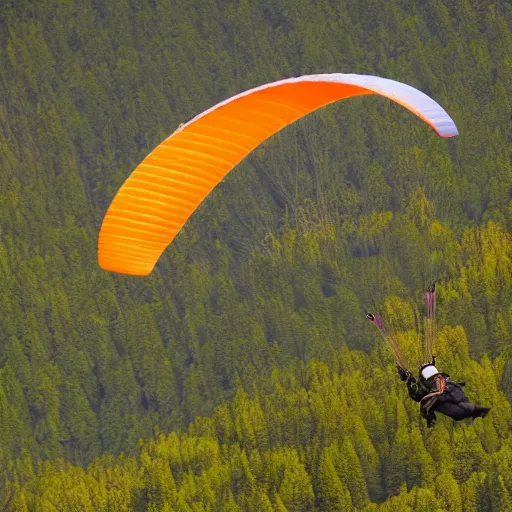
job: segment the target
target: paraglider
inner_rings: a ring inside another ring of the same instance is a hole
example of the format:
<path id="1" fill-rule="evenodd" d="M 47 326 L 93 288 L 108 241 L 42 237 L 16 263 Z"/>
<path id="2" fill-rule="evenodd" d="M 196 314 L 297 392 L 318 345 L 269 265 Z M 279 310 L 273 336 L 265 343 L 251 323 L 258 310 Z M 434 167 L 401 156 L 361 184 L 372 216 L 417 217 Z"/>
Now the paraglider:
<path id="1" fill-rule="evenodd" d="M 405 365 L 405 361 L 395 337 L 387 330 L 381 316 L 370 313 L 366 314 L 367 319 L 377 326 L 396 358 L 398 373 L 400 380 L 406 383 L 409 396 L 412 400 L 420 403 L 420 414 L 426 421 L 428 428 L 433 427 L 436 421 L 436 411 L 458 421 L 468 418 L 474 419 L 486 416 L 490 408 L 480 407 L 470 403 L 462 388 L 466 383 L 451 380 L 448 374 L 439 372 L 436 367 L 436 358 L 433 354 L 434 340 L 436 294 L 434 282 L 425 293 L 426 303 L 426 315 L 423 353 L 426 361 L 419 369 L 417 379 Z"/>
<path id="2" fill-rule="evenodd" d="M 100 267 L 109 271 L 142 276 L 150 273 L 164 250 L 173 240 L 195 210 L 218 183 L 242 160 L 262 142 L 298 119 L 330 103 L 353 96 L 376 94 L 390 99 L 410 110 L 429 125 L 442 137 L 448 138 L 458 134 L 455 124 L 443 108 L 425 94 L 403 83 L 374 76 L 347 74 L 320 74 L 287 79 L 263 85 L 227 99 L 182 125 L 147 156 L 132 173 L 115 196 L 105 216 L 98 238 L 98 258 Z"/>
<path id="3" fill-rule="evenodd" d="M 469 418 L 475 419 L 486 416 L 491 408 L 480 407 L 470 403 L 462 388 L 466 383 L 452 381 L 447 374 L 439 372 L 435 366 L 435 359 L 430 363 L 426 364 L 420 368 L 418 380 L 409 372 L 398 366 L 399 378 L 407 384 L 409 396 L 415 401 L 420 403 L 420 414 L 426 421 L 428 427 L 432 427 L 436 420 L 435 411 L 439 412 L 457 421 Z"/>

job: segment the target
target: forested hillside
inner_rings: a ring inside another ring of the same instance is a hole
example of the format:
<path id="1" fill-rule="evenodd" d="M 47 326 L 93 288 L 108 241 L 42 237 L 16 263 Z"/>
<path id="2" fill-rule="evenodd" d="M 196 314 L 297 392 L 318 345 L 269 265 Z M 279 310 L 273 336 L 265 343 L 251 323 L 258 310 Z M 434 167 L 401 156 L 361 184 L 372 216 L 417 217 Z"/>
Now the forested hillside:
<path id="1" fill-rule="evenodd" d="M 316 510 L 363 510 L 400 493 L 376 510 L 508 510 L 512 493 L 510 469 L 512 374 L 511 346 L 512 312 L 512 141 L 512 7 L 510 2 L 370 0 L 190 1 L 4 0 L 0 16 L 0 508 L 22 510 L 73 510 L 64 490 L 76 481 L 76 501 L 95 510 Z M 363 97 L 340 102 L 308 117 L 263 144 L 206 199 L 147 279 L 110 274 L 97 267 L 96 241 L 102 217 L 119 186 L 149 150 L 195 114 L 239 91 L 284 77 L 331 72 L 373 74 L 405 82 L 429 94 L 450 113 L 461 134 L 453 140 L 442 140 L 405 109 L 383 98 Z M 439 365 L 467 382 L 470 399 L 493 406 L 490 416 L 471 425 L 443 422 L 426 433 L 396 376 L 393 362 L 363 313 L 375 307 L 404 330 L 404 342 L 414 346 L 413 325 L 404 314 L 434 277 L 439 279 Z M 62 497 L 44 495 L 61 478 Z"/>
<path id="2" fill-rule="evenodd" d="M 59 510 L 112 511 L 133 510 L 262 512 L 267 511 L 321 512 L 378 511 L 512 511 L 510 490 L 512 486 L 512 417 L 510 403 L 497 391 L 496 370 L 486 357 L 480 365 L 470 360 L 462 327 L 445 327 L 439 335 L 442 359 L 461 376 L 475 382 L 485 382 L 485 386 L 469 384 L 469 397 L 477 396 L 493 407 L 492 419 L 478 420 L 471 426 L 454 426 L 448 418 L 440 418 L 434 430 L 430 432 L 418 419 L 417 405 L 405 397 L 405 389 L 388 383 L 397 381 L 394 368 L 381 369 L 380 353 L 369 357 L 359 352 L 343 350 L 330 365 L 313 361 L 290 372 L 274 371 L 265 391 L 254 387 L 250 396 L 240 388 L 231 402 L 217 407 L 211 418 L 197 418 L 185 434 L 160 435 L 156 440 L 142 443 L 137 457 L 105 455 L 91 463 L 86 472 L 61 460 L 44 463 L 36 469 L 27 455 L 17 466 L 18 482 L 8 490 L 12 510 Z M 389 495 L 398 495 L 377 506 Z"/>

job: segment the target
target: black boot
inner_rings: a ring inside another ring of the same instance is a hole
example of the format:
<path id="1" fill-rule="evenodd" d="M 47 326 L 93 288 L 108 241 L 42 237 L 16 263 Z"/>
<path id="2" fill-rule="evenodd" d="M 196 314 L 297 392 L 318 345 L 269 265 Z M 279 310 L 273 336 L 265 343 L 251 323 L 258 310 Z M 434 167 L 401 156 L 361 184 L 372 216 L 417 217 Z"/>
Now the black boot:
<path id="1" fill-rule="evenodd" d="M 482 418 L 486 416 L 490 410 L 490 408 L 479 407 L 475 407 L 472 415 L 473 419 L 480 417 L 482 417 Z"/>

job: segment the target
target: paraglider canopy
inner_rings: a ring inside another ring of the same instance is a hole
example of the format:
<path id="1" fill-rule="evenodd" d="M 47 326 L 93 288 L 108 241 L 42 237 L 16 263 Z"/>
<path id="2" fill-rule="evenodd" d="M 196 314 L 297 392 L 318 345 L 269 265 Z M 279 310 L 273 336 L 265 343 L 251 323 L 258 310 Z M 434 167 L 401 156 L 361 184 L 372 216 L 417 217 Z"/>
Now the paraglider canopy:
<path id="1" fill-rule="evenodd" d="M 106 270 L 135 275 L 146 275 L 150 273 L 164 249 L 169 245 L 194 211 L 209 193 L 224 177 L 235 166 L 263 141 L 303 116 L 330 103 L 353 96 L 375 94 L 386 97 L 404 106 L 427 123 L 442 137 L 452 137 L 458 134 L 455 124 L 443 108 L 425 94 L 403 83 L 373 76 L 335 73 L 305 76 L 277 81 L 247 91 L 221 102 L 180 127 L 149 154 L 133 172 L 120 189 L 106 213 L 99 235 L 98 248 L 99 265 Z"/>

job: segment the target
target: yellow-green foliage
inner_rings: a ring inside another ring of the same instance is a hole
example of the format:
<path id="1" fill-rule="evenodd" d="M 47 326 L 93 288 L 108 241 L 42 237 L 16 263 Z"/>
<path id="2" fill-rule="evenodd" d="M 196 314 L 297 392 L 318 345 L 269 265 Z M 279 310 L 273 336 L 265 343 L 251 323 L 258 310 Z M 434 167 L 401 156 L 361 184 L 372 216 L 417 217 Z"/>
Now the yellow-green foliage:
<path id="1" fill-rule="evenodd" d="M 106 456 L 95 459 L 86 470 L 58 461 L 39 464 L 26 457 L 18 466 L 7 488 L 15 511 L 22 505 L 43 510 L 199 510 L 222 511 L 229 505 L 234 510 L 348 511 L 353 510 L 447 510 L 458 512 L 486 507 L 497 511 L 509 501 L 512 490 L 511 410 L 500 406 L 508 403 L 495 384 L 495 376 L 484 361 L 480 364 L 467 358 L 463 366 L 471 364 L 470 384 L 479 375 L 487 375 L 486 385 L 468 391 L 470 399 L 493 406 L 491 413 L 483 420 L 456 423 L 440 414 L 435 430 L 428 430 L 419 416 L 418 405 L 408 399 L 404 385 L 397 380 L 393 365 L 383 366 L 376 353 L 368 354 L 344 351 L 340 359 L 343 371 L 315 360 L 308 363 L 302 385 L 287 376 L 274 374 L 272 390 L 266 395 L 255 389 L 250 395 L 240 387 L 234 399 L 216 408 L 211 418 L 198 418 L 190 425 L 188 434 L 171 433 L 141 444 L 138 453 L 131 458 Z M 459 350 L 468 351 L 463 330 L 458 329 Z M 381 371 L 386 375 L 386 386 L 381 384 Z M 460 377 L 454 367 L 454 377 Z"/>

